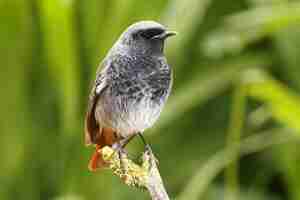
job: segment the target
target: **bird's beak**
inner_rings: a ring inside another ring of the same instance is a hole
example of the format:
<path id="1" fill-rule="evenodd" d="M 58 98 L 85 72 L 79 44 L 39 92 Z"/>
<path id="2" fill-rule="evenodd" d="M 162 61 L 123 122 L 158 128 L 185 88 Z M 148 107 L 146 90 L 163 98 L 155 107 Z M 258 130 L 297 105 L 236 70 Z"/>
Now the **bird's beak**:
<path id="1" fill-rule="evenodd" d="M 177 35 L 177 32 L 173 31 L 166 31 L 161 34 L 155 36 L 151 39 L 165 39 L 171 36 L 173 36 Z"/>
<path id="2" fill-rule="evenodd" d="M 168 38 L 168 37 L 177 35 L 177 32 L 175 31 L 166 31 L 164 37 L 164 38 Z"/>

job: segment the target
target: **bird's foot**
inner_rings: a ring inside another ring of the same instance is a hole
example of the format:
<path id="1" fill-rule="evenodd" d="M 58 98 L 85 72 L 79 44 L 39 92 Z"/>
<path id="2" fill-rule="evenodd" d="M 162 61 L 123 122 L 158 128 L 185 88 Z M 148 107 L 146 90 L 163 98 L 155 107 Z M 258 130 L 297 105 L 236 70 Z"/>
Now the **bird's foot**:
<path id="1" fill-rule="evenodd" d="M 154 154 L 150 145 L 148 144 L 146 144 L 145 147 L 145 152 L 149 154 L 152 158 L 153 159 L 154 159 L 157 164 L 159 164 L 159 160 L 157 158 Z"/>
<path id="2" fill-rule="evenodd" d="M 127 153 L 125 149 L 124 149 L 122 144 L 120 143 L 114 143 L 116 144 L 112 145 L 113 150 L 117 153 L 119 158 L 120 164 L 121 174 L 124 174 L 125 176 L 127 169 L 126 171 L 127 167 L 126 159 L 127 157 Z"/>

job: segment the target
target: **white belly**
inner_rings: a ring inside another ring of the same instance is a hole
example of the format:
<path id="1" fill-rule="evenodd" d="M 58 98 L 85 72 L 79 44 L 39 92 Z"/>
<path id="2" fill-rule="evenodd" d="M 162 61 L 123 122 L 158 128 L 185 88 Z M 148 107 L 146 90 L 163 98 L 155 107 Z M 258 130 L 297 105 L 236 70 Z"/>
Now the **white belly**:
<path id="1" fill-rule="evenodd" d="M 96 112 L 96 117 L 97 119 L 103 127 L 110 127 L 123 137 L 127 137 L 138 132 L 142 132 L 146 129 L 152 126 L 157 120 L 161 112 L 163 106 L 163 102 L 158 103 L 154 103 L 148 98 L 144 98 L 138 103 L 131 103 L 125 102 L 120 99 L 115 99 L 112 101 L 99 100 Z"/>

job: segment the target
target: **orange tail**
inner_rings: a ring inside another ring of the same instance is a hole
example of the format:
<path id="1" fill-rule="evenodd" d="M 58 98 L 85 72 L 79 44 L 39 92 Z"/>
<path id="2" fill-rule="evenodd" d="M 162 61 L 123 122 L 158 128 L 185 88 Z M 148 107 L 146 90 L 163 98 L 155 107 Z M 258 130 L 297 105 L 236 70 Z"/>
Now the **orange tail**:
<path id="1" fill-rule="evenodd" d="M 90 171 L 95 172 L 97 169 L 102 168 L 106 166 L 106 164 L 103 159 L 101 154 L 102 153 L 98 151 L 101 149 L 100 145 L 96 145 L 96 149 L 91 158 L 89 162 L 89 163 L 88 167 Z"/>
<path id="2" fill-rule="evenodd" d="M 110 146 L 116 142 L 117 142 L 117 138 L 116 138 L 114 133 L 113 130 L 107 128 L 103 128 L 98 144 L 96 144 L 96 149 L 91 158 L 89 162 L 89 163 L 88 167 L 90 171 L 94 172 L 98 169 L 100 169 L 106 167 L 107 165 L 103 159 L 101 154 L 102 153 L 98 151 L 105 146 Z"/>

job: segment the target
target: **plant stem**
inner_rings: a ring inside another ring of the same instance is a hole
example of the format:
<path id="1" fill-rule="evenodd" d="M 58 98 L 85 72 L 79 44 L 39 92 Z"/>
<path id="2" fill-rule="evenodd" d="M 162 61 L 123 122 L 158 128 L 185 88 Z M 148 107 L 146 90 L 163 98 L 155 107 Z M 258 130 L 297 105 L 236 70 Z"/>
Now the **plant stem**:
<path id="1" fill-rule="evenodd" d="M 232 110 L 230 119 L 230 123 L 229 130 L 227 138 L 227 146 L 232 148 L 233 153 L 234 157 L 234 161 L 229 165 L 225 171 L 225 200 L 235 200 L 239 199 L 239 175 L 238 177 L 239 170 L 238 159 L 240 148 L 240 142 L 243 126 L 245 110 L 246 102 L 246 88 L 241 85 L 237 85 L 234 91 L 232 105 Z"/>

